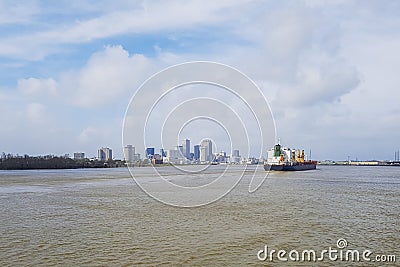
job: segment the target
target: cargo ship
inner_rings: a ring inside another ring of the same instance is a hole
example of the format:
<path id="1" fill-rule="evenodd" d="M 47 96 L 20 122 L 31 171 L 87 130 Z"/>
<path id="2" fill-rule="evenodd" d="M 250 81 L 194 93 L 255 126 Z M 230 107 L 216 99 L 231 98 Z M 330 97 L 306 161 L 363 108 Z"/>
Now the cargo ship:
<path id="1" fill-rule="evenodd" d="M 300 154 L 300 150 L 297 150 L 293 149 L 282 147 L 278 142 L 274 147 L 267 151 L 267 159 L 264 163 L 264 169 L 267 171 L 271 170 L 280 171 L 298 171 L 311 170 L 316 169 L 317 162 L 310 160 L 306 160 L 304 150 Z"/>

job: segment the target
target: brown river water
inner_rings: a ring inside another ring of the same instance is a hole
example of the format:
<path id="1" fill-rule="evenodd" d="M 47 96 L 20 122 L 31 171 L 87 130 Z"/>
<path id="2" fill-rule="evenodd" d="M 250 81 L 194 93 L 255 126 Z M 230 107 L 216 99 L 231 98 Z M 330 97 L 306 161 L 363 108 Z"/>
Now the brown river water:
<path id="1" fill-rule="evenodd" d="M 249 177 L 245 176 L 231 192 L 216 202 L 198 208 L 180 208 L 167 205 L 155 200 L 142 191 L 125 168 L 108 169 L 54 170 L 0 171 L 0 266 L 241 266 L 400 266 L 400 167 L 388 167 L 318 166 L 317 170 L 301 172 L 271 172 L 260 188 L 254 193 L 247 192 Z M 295 260 L 287 259 L 289 251 L 315 250 L 318 257 L 323 249 L 338 249 L 338 239 L 345 239 L 348 249 L 363 251 L 370 250 L 370 261 L 350 262 L 342 259 L 330 260 L 327 255 L 319 261 Z M 287 261 L 279 260 L 277 256 L 261 261 L 258 257 L 259 251 L 264 249 L 267 244 L 268 249 L 285 250 Z M 185 184 L 198 183 L 191 176 L 175 175 L 173 167 L 162 167 L 172 180 Z M 137 175 L 152 181 L 150 168 L 137 168 Z M 377 262 L 377 255 L 396 255 L 396 262 Z M 244 167 L 236 166 L 226 174 L 236 176 Z M 214 166 L 201 180 L 213 179 Z M 256 175 L 265 175 L 264 170 L 257 170 Z"/>

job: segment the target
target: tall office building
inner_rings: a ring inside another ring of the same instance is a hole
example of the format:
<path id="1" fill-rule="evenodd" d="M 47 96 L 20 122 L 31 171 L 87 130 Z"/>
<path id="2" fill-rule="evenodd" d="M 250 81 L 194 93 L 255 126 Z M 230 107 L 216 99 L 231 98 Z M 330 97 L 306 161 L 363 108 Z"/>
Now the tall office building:
<path id="1" fill-rule="evenodd" d="M 194 148 L 194 160 L 199 160 L 200 158 L 200 145 L 195 145 Z"/>
<path id="2" fill-rule="evenodd" d="M 132 145 L 128 145 L 124 147 L 124 157 L 126 162 L 134 162 L 135 160 L 135 147 L 132 146 Z"/>
<path id="3" fill-rule="evenodd" d="M 233 152 L 230 158 L 230 162 L 233 163 L 240 163 L 241 158 L 240 157 L 239 150 L 233 150 Z"/>
<path id="4" fill-rule="evenodd" d="M 213 161 L 212 146 L 212 141 L 208 139 L 205 139 L 204 141 L 203 139 L 200 145 L 200 161 L 203 162 L 209 162 Z"/>
<path id="5" fill-rule="evenodd" d="M 155 156 L 155 151 L 154 147 L 150 147 L 146 148 L 146 158 L 151 158 L 149 159 L 153 158 L 154 154 Z"/>
<path id="6" fill-rule="evenodd" d="M 103 147 L 99 149 L 98 150 L 98 159 L 101 161 L 105 161 L 112 160 L 112 149 L 111 149 L 107 147 Z"/>
<path id="7" fill-rule="evenodd" d="M 167 154 L 165 150 L 162 148 L 160 150 L 160 154 L 162 157 L 166 157 L 167 155 L 165 154 Z"/>
<path id="8" fill-rule="evenodd" d="M 176 150 L 178 150 L 180 155 L 178 156 L 181 158 L 185 157 L 183 149 L 183 146 L 182 145 L 178 145 Z"/>
<path id="9" fill-rule="evenodd" d="M 181 152 L 183 152 L 183 156 L 188 159 L 190 159 L 190 140 L 188 139 L 184 139 L 182 142 L 183 151 Z"/>
<path id="10" fill-rule="evenodd" d="M 182 156 L 179 150 L 177 149 L 172 149 L 167 151 L 167 157 L 169 162 L 172 163 L 178 163 L 182 160 Z"/>

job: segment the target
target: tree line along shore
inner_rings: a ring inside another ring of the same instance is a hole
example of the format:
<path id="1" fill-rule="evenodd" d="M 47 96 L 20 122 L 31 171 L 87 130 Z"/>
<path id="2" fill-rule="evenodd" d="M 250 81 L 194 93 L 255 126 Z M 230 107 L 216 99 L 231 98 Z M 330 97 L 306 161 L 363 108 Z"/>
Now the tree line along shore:
<path id="1" fill-rule="evenodd" d="M 67 169 L 90 168 L 105 168 L 126 167 L 125 162 L 120 160 L 113 160 L 103 161 L 87 159 L 87 158 L 78 160 L 72 159 L 67 156 L 56 156 L 52 155 L 40 156 L 31 156 L 27 155 L 21 156 L 8 154 L 8 155 L 3 154 L 2 158 L 0 160 L 0 170 L 17 170 L 40 169 Z"/>

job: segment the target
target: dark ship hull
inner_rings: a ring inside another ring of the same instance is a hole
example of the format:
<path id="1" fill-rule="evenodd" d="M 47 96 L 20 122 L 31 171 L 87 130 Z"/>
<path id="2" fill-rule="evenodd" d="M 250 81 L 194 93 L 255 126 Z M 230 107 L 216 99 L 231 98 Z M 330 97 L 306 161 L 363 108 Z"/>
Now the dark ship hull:
<path id="1" fill-rule="evenodd" d="M 268 164 L 264 164 L 264 169 L 267 171 L 271 170 L 278 171 L 301 171 L 317 169 L 316 168 L 317 163 L 313 161 L 311 162 L 307 162 L 290 165 L 286 164 L 271 164 L 273 165 Z"/>

